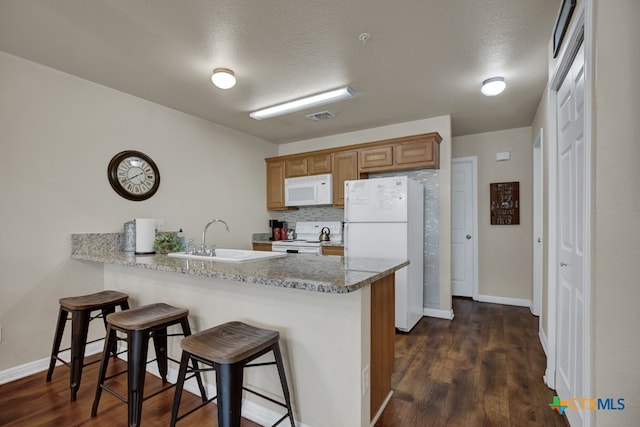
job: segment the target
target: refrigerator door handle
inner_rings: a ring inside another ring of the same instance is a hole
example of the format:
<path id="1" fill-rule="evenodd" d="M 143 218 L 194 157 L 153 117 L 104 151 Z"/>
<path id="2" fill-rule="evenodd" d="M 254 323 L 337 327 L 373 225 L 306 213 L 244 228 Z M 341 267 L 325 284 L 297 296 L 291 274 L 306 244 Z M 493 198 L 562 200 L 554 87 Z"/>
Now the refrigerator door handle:
<path id="1" fill-rule="evenodd" d="M 343 222 L 343 240 L 344 256 L 348 256 L 348 232 L 347 234 L 349 224 L 347 222 Z M 345 202 L 345 210 L 346 208 L 346 200 Z"/>

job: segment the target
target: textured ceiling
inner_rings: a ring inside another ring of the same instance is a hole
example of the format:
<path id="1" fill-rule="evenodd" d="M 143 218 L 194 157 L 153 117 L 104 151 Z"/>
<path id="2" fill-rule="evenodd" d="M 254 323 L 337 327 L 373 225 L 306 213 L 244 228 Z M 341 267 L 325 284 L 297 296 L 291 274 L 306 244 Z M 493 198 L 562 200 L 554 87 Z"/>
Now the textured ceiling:
<path id="1" fill-rule="evenodd" d="M 451 114 L 454 136 L 530 125 L 547 79 L 547 47 L 561 0 L 327 0 L 310 2 L 295 0 L 0 0 L 0 50 L 276 143 L 282 143 L 442 115 Z M 262 121 L 249 118 L 249 111 L 349 84 L 357 94 L 350 100 Z M 234 69 L 239 84 L 224 92 L 210 83 L 211 70 L 217 66 Z M 490 98 L 480 95 L 480 81 L 498 75 L 506 77 L 507 89 L 502 95 Z M 330 110 L 336 117 L 321 121 L 308 120 L 304 115 L 324 110 Z M 363 31 L 372 35 L 365 44 L 357 38 Z"/>

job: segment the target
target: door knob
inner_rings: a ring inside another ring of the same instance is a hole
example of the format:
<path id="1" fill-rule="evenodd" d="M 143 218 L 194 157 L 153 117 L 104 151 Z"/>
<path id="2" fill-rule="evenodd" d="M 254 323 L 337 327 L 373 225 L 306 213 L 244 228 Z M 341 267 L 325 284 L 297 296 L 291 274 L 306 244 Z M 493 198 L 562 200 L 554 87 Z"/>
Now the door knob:
<path id="1" fill-rule="evenodd" d="M 466 239 L 469 239 L 467 240 L 471 239 L 471 235 L 469 234 L 468 234 L 466 235 Z"/>
<path id="2" fill-rule="evenodd" d="M 560 266 L 563 267 L 569 266 L 568 265 L 568 264 L 564 262 L 560 262 Z"/>

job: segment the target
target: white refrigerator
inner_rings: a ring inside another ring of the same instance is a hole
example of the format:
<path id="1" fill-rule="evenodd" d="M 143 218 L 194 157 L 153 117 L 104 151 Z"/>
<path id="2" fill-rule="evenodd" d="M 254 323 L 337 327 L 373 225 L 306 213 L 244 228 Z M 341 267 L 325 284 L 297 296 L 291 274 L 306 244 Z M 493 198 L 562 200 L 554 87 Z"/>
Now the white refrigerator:
<path id="1" fill-rule="evenodd" d="M 345 181 L 345 217 L 344 234 L 345 256 L 352 257 L 393 258 L 408 259 L 411 264 L 395 273 L 395 327 L 408 333 L 423 316 L 423 241 L 424 186 L 404 176 Z"/>

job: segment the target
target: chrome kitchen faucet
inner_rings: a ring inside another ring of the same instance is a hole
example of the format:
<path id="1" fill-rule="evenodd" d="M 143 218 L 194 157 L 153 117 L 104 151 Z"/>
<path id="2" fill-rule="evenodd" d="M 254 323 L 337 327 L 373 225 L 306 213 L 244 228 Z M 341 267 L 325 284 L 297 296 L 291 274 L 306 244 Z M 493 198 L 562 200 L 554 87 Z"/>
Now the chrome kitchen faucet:
<path id="1" fill-rule="evenodd" d="M 227 232 L 230 232 L 229 228 L 226 222 L 220 219 L 213 219 L 213 220 L 207 223 L 204 228 L 202 236 L 201 252 L 203 255 L 207 255 L 206 239 L 207 229 L 208 231 L 209 226 L 216 222 L 220 222 L 224 224 Z M 210 252 L 209 251 L 208 255 L 215 256 L 215 246 L 217 245 L 213 245 Z"/>

